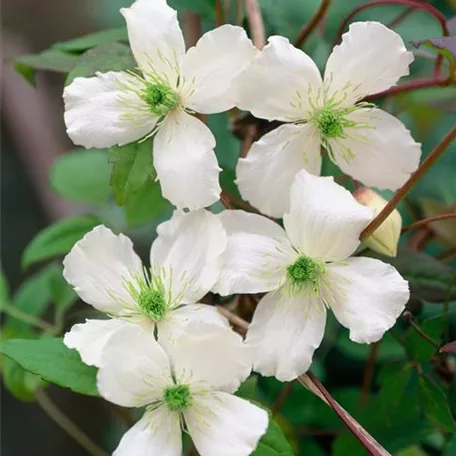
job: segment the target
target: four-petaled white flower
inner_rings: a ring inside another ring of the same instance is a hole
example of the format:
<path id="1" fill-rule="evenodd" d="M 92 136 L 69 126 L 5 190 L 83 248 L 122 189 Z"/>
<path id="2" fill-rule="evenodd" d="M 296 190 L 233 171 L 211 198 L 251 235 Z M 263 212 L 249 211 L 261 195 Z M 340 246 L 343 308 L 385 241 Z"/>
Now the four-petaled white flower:
<path id="1" fill-rule="evenodd" d="M 238 335 L 214 330 L 214 325 L 189 323 L 186 333 L 180 336 L 176 344 L 177 350 L 169 358 L 151 334 L 131 325 L 112 335 L 102 357 L 102 365 L 98 374 L 98 390 L 106 400 L 125 407 L 147 407 L 144 416 L 123 437 L 113 456 L 182 456 L 181 428 L 185 427 L 201 456 L 248 456 L 253 452 L 268 426 L 268 415 L 264 410 L 232 394 L 250 373 L 252 362 L 251 351 Z"/>
<path id="2" fill-rule="evenodd" d="M 237 107 L 251 111 L 255 117 L 287 123 L 264 136 L 252 146 L 247 158 L 238 160 L 237 181 L 242 196 L 265 214 L 279 218 L 289 209 L 289 191 L 295 176 L 302 168 L 319 176 L 321 167 L 321 146 L 325 147 L 330 157 L 342 171 L 369 186 L 394 190 L 403 184 L 418 166 L 421 153 L 420 145 L 414 141 L 406 127 L 395 117 L 366 103 L 358 102 L 368 95 L 388 89 L 401 77 L 409 74 L 409 65 L 413 60 L 413 54 L 407 51 L 400 36 L 380 23 L 372 22 L 352 23 L 348 32 L 343 35 L 341 44 L 335 47 L 327 62 L 323 80 L 318 69 L 309 56 L 292 46 L 287 39 L 279 36 L 270 37 L 268 44 L 240 74 L 234 84 L 238 95 Z"/>
<path id="3" fill-rule="evenodd" d="M 222 255 L 226 247 L 226 234 L 221 223 L 215 215 L 203 209 L 186 214 L 176 211 L 171 220 L 161 224 L 157 230 L 158 236 L 152 245 L 150 255 L 150 272 L 144 268 L 140 259 L 134 251 L 130 239 L 123 235 L 115 235 L 105 226 L 98 226 L 77 243 L 64 260 L 64 277 L 73 287 L 82 300 L 112 318 L 105 320 L 91 319 L 82 324 L 77 324 L 64 336 L 64 342 L 68 347 L 77 349 L 86 364 L 99 366 L 101 353 L 111 335 L 126 326 L 139 325 L 151 332 L 157 331 L 158 339 L 163 346 L 171 346 L 189 321 L 202 321 L 214 324 L 224 330 L 231 332 L 227 320 L 219 314 L 214 307 L 197 303 L 216 283 L 222 267 Z"/>
<path id="4" fill-rule="evenodd" d="M 130 45 L 139 68 L 138 71 L 98 73 L 95 77 L 75 79 L 64 91 L 65 119 L 68 134 L 74 143 L 86 147 L 106 148 L 115 145 L 123 145 L 156 134 L 153 148 L 154 164 L 164 197 L 179 208 L 199 209 L 218 201 L 220 191 L 218 176 L 220 170 L 214 153 L 215 139 L 210 130 L 192 113 L 210 114 L 225 111 L 235 106 L 234 97 L 230 88 L 233 79 L 253 57 L 257 51 L 241 27 L 225 25 L 207 33 L 186 54 L 183 36 L 177 20 L 177 12 L 167 5 L 165 0 L 138 0 L 129 8 L 120 9 L 127 22 Z"/>
<path id="5" fill-rule="evenodd" d="M 264 375 L 274 375 L 280 380 L 289 381 L 304 373 L 310 366 L 314 350 L 320 345 L 324 332 L 327 308 L 331 309 L 339 322 L 350 330 L 350 337 L 354 342 L 367 343 L 378 341 L 394 324 L 409 298 L 408 284 L 392 266 L 372 258 L 350 257 L 359 245 L 359 234 L 372 218 L 372 210 L 359 204 L 347 190 L 335 183 L 331 177 L 317 177 L 302 170 L 296 176 L 291 188 L 290 211 L 284 215 L 285 230 L 268 218 L 242 211 L 226 211 L 219 215 L 228 235 L 225 266 L 214 290 L 221 294 L 269 292 L 259 301 L 245 340 L 254 350 L 254 369 Z"/>

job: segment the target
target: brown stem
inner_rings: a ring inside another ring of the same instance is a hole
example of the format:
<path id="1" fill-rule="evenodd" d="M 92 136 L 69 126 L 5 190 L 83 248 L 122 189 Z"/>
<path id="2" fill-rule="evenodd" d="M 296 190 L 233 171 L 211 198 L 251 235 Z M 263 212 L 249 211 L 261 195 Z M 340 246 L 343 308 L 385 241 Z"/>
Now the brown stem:
<path id="1" fill-rule="evenodd" d="M 443 153 L 456 137 L 456 127 L 453 127 L 422 163 L 418 169 L 414 172 L 406 183 L 397 191 L 393 197 L 377 216 L 372 221 L 364 230 L 361 234 L 360 239 L 363 240 L 372 234 L 385 220 L 393 211 L 399 203 L 405 196 L 426 173 Z"/>
<path id="2" fill-rule="evenodd" d="M 440 346 L 429 336 L 412 320 L 409 320 L 409 323 L 415 330 L 420 336 L 422 338 L 425 340 L 433 346 L 438 350 L 440 349 Z"/>
<path id="3" fill-rule="evenodd" d="M 201 20 L 200 16 L 196 13 L 188 10 L 183 10 L 184 35 L 187 48 L 195 46 L 202 34 L 202 27 Z"/>
<path id="4" fill-rule="evenodd" d="M 216 0 L 216 26 L 218 27 L 224 24 L 224 13 L 223 9 L 222 0 Z"/>
<path id="5" fill-rule="evenodd" d="M 429 223 L 435 222 L 441 220 L 456 218 L 456 213 L 451 213 L 447 214 L 442 214 L 427 218 L 413 223 L 407 226 L 402 229 L 402 233 L 404 233 L 416 228 L 419 228 L 425 226 Z"/>
<path id="6" fill-rule="evenodd" d="M 279 413 L 283 406 L 287 398 L 290 394 L 292 391 L 294 384 L 293 382 L 287 382 L 283 387 L 278 397 L 274 403 L 271 408 L 271 412 L 273 417 L 277 415 Z"/>
<path id="7" fill-rule="evenodd" d="M 229 322 L 238 327 L 244 335 L 246 333 L 249 325 L 249 323 L 240 317 L 229 310 L 225 307 L 221 306 L 217 306 L 217 310 L 224 316 L 229 320 Z"/>
<path id="8" fill-rule="evenodd" d="M 304 27 L 300 32 L 295 42 L 295 47 L 300 48 L 307 38 L 324 17 L 330 5 L 330 0 L 322 0 L 319 8 L 311 19 Z"/>
<path id="9" fill-rule="evenodd" d="M 252 40 L 254 44 L 258 49 L 262 49 L 266 43 L 265 36 L 265 32 L 263 20 L 261 10 L 258 3 L 258 0 L 245 0 L 246 9 Z"/>
<path id="10" fill-rule="evenodd" d="M 380 341 L 379 341 L 372 344 L 370 348 L 370 353 L 366 365 L 364 372 L 363 384 L 360 396 L 360 404 L 364 407 L 367 403 L 372 382 L 374 376 L 375 364 L 376 357 L 378 352 L 379 346 Z"/>

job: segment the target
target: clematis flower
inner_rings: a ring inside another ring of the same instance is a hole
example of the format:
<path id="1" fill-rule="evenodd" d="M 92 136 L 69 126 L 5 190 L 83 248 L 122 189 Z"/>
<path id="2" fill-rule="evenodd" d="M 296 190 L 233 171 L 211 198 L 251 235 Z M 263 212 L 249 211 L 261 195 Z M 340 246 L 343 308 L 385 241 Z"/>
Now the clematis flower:
<path id="1" fill-rule="evenodd" d="M 196 303 L 216 284 L 222 265 L 222 255 L 226 247 L 226 234 L 221 223 L 216 216 L 203 209 L 186 214 L 176 212 L 172 218 L 158 227 L 158 236 L 152 245 L 150 255 L 150 271 L 144 268 L 140 259 L 134 251 L 131 240 L 122 234 L 116 235 L 104 226 L 96 227 L 77 243 L 64 260 L 64 276 L 82 300 L 108 315 L 109 319 L 89 319 L 84 324 L 75 324 L 63 339 L 66 346 L 78 350 L 84 363 L 99 366 L 101 354 L 110 336 L 126 326 L 139 325 L 152 333 L 157 332 L 159 342 L 165 346 L 172 345 L 189 321 L 202 321 L 220 326 L 225 330 L 229 328 L 227 320 L 219 314 L 214 307 Z"/>
<path id="2" fill-rule="evenodd" d="M 359 343 L 371 343 L 379 340 L 394 323 L 404 309 L 409 297 L 408 284 L 392 266 L 371 258 L 351 257 L 359 245 L 359 234 L 372 218 L 372 209 L 359 204 L 348 191 L 334 182 L 332 177 L 317 177 L 303 170 L 297 174 L 291 189 L 290 210 L 284 216 L 284 228 L 262 216 L 241 211 L 225 211 L 219 215 L 228 235 L 225 265 L 214 290 L 223 295 L 238 293 L 267 293 L 259 302 L 248 330 L 246 341 L 254 350 L 254 370 L 266 376 L 274 375 L 281 381 L 292 380 L 309 369 L 315 349 L 321 344 L 324 333 L 327 309 L 331 309 L 338 321 L 350 331 L 350 339 Z"/>
<path id="3" fill-rule="evenodd" d="M 186 52 L 182 32 L 178 23 L 176 11 L 169 7 L 165 0 L 138 0 L 129 8 L 122 8 L 121 12 L 126 20 L 131 49 L 138 65 L 138 71 L 98 73 L 95 77 L 75 79 L 64 91 L 65 119 L 68 134 L 75 144 L 87 147 L 104 148 L 116 145 L 124 145 L 154 135 L 154 164 L 164 197 L 180 208 L 196 209 L 208 206 L 218 200 L 220 193 L 218 175 L 220 170 L 214 153 L 215 139 L 210 130 L 193 113 L 211 114 L 225 111 L 234 107 L 233 94 L 229 90 L 232 80 L 253 57 L 257 51 L 242 28 L 229 25 L 225 25 L 203 35 L 196 45 Z"/>
<path id="4" fill-rule="evenodd" d="M 179 348 L 170 359 L 151 334 L 138 327 L 128 326 L 112 336 L 102 358 L 102 366 L 98 373 L 98 388 L 102 397 L 111 402 L 126 407 L 146 407 L 145 414 L 122 438 L 113 456 L 148 456 L 152 455 L 169 456 L 182 456 L 181 427 L 185 427 L 201 456 L 246 456 L 251 454 L 268 426 L 268 415 L 264 410 L 232 394 L 251 371 L 251 352 L 236 333 L 214 331 L 214 325 L 189 324 L 187 332 L 179 337 L 177 344 Z"/>
<path id="5" fill-rule="evenodd" d="M 280 217 L 289 209 L 289 191 L 295 176 L 302 168 L 318 176 L 321 170 L 321 145 L 326 149 L 330 158 L 347 174 L 369 186 L 394 190 L 401 186 L 418 167 L 421 153 L 420 145 L 414 141 L 410 133 L 398 119 L 368 103 L 360 102 L 367 95 L 383 91 L 396 84 L 400 77 L 409 74 L 409 65 L 413 60 L 413 54 L 407 51 L 400 36 L 380 23 L 374 22 L 359 22 L 351 24 L 340 45 L 335 46 L 327 62 L 323 79 L 311 58 L 291 45 L 287 39 L 279 36 L 271 37 L 267 46 L 253 60 L 238 77 L 234 85 L 238 94 L 238 106 L 259 118 L 282 121 L 287 123 L 265 135 L 253 145 L 247 157 L 238 161 L 237 180 L 242 197 L 266 214 L 275 217 Z"/>

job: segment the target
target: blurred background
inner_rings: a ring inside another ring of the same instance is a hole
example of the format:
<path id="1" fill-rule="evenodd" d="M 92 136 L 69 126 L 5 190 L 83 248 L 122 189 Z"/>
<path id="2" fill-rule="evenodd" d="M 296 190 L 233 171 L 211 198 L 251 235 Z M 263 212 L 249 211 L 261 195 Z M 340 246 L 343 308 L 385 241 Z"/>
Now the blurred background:
<path id="1" fill-rule="evenodd" d="M 119 8 L 130 4 L 130 0 L 3 0 L 1 38 L 2 51 L 1 114 L 1 264 L 12 294 L 40 269 L 36 266 L 23 270 L 20 259 L 25 247 L 41 230 L 60 219 L 90 211 L 120 227 L 135 239 L 138 250 L 146 257 L 155 226 L 169 215 L 171 209 L 167 205 L 147 220 L 130 221 L 124 225 L 124 213 L 112 203 L 98 206 L 62 197 L 49 184 L 49 175 L 54 162 L 74 148 L 65 133 L 62 98 L 65 75 L 39 70 L 35 76 L 35 87 L 13 69 L 12 61 L 16 56 L 40 52 L 56 42 L 64 41 L 103 29 L 124 26 Z M 28 397 L 26 402 L 20 401 L 2 386 L 1 403 L 1 452 L 3 456 L 87 455 L 85 451 L 44 413 L 45 402 Z M 385 100 L 383 107 L 401 118 L 408 126 L 427 154 L 455 123 L 456 96 L 454 87 L 427 89 Z M 366 348 L 349 343 L 346 333 L 339 329 L 327 332 L 327 338 L 318 353 L 314 369 L 351 412 L 359 406 L 358 398 L 368 353 Z M 331 454 L 331 443 L 343 431 L 331 411 L 319 408 L 312 397 L 298 388 L 294 400 L 289 398 L 283 409 L 283 425 L 299 454 Z M 87 435 L 107 451 L 112 451 L 128 422 L 117 410 L 100 400 L 74 394 L 51 386 L 48 392 L 57 406 L 68 414 Z M 412 223 L 414 216 L 442 212 L 454 206 L 456 199 L 456 152 L 454 144 L 412 193 L 406 206 L 401 207 L 404 224 Z M 440 26 L 430 15 L 395 4 L 368 10 L 356 17 L 360 20 L 371 19 L 391 25 L 407 41 L 441 36 Z M 260 0 L 268 34 L 282 34 L 293 40 L 318 7 L 319 0 Z M 304 47 L 322 69 L 330 52 L 335 33 L 343 17 L 355 7 L 367 2 L 356 0 L 333 0 L 323 25 Z M 455 247 L 453 225 L 441 225 L 440 232 L 426 230 L 418 236 L 405 236 L 402 243 L 411 248 L 440 256 L 446 266 L 454 265 Z M 224 168 L 233 169 L 240 150 L 240 142 L 229 133 L 227 117 L 211 116 L 209 122 L 218 139 L 217 153 Z M 203 15 L 203 29 L 214 27 L 214 17 L 210 13 L 214 0 L 176 0 L 173 4 L 181 10 L 187 8 L 209 12 Z M 419 49 L 410 79 L 432 76 L 434 55 L 431 50 Z M 402 358 L 397 345 L 392 338 L 382 345 L 378 363 Z M 262 379 L 259 386 L 265 399 L 274 402 L 280 394 L 280 383 Z M 425 435 L 434 436 L 423 443 L 425 453 L 406 453 L 411 455 L 442 454 L 437 435 L 431 431 Z M 453 0 L 438 0 L 430 2 L 449 19 L 455 14 Z M 441 310 L 425 300 L 416 304 L 425 317 L 431 317 Z M 233 8 L 237 0 L 225 1 L 232 6 L 233 16 L 247 26 L 242 8 Z M 415 441 L 397 444 L 395 454 L 424 442 L 416 437 Z M 411 433 L 413 425 L 406 427 L 407 419 L 395 437 L 400 438 Z M 86 307 L 79 302 L 68 325 L 78 320 L 77 311 Z M 75 168 L 74 172 L 83 182 L 87 170 Z M 456 323 L 452 306 L 450 306 L 451 323 Z M 100 166 L 99 173 L 106 174 L 106 166 Z M 304 405 L 298 410 L 294 406 L 298 401 Z M 395 439 L 393 433 L 384 439 Z"/>

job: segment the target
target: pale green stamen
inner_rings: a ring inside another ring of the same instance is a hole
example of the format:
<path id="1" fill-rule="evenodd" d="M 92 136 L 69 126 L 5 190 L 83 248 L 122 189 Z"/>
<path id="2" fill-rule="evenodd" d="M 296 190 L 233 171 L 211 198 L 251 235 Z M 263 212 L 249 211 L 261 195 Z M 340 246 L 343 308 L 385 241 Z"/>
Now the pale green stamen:
<path id="1" fill-rule="evenodd" d="M 305 256 L 301 256 L 292 264 L 287 267 L 287 277 L 293 285 L 298 287 L 309 284 L 313 286 L 316 292 L 318 291 L 321 277 L 325 272 L 325 267 L 321 262 Z"/>
<path id="2" fill-rule="evenodd" d="M 156 83 L 154 84 L 147 84 L 141 95 L 142 100 L 147 103 L 151 112 L 158 116 L 163 116 L 167 114 L 179 104 L 179 97 L 177 93 L 164 83 Z"/>
<path id="3" fill-rule="evenodd" d="M 347 112 L 342 109 L 336 109 L 332 106 L 329 105 L 315 110 L 312 116 L 312 120 L 316 126 L 322 137 L 333 139 L 342 137 L 344 134 L 344 129 L 350 127 L 355 127 L 356 123 L 345 118 Z"/>
<path id="4" fill-rule="evenodd" d="M 155 289 L 142 289 L 140 293 L 138 298 L 138 302 L 139 306 L 143 312 L 147 315 L 154 321 L 160 321 L 164 317 L 168 310 L 164 294 L 161 290 L 153 290 Z"/>
<path id="5" fill-rule="evenodd" d="M 178 385 L 169 386 L 164 389 L 163 395 L 164 401 L 169 410 L 173 412 L 179 412 L 183 411 L 187 409 L 191 406 L 193 401 L 191 392 L 189 386 L 181 384 L 176 384 Z"/>

